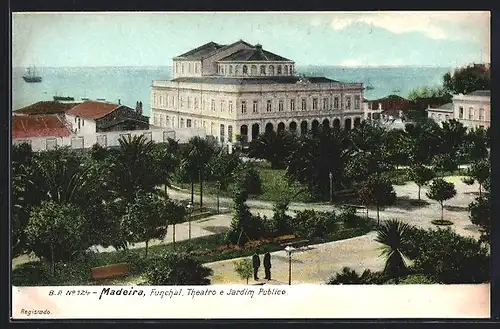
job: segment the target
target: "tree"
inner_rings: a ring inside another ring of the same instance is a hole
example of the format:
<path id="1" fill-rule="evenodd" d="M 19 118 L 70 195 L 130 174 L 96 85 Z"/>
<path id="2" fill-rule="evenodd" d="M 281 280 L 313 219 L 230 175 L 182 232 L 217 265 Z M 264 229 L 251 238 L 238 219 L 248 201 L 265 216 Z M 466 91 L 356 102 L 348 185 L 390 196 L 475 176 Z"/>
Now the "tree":
<path id="1" fill-rule="evenodd" d="M 343 267 L 342 272 L 336 273 L 334 277 L 330 278 L 327 283 L 329 285 L 360 284 L 374 284 L 381 283 L 381 277 L 378 273 L 374 273 L 369 270 L 364 270 L 361 275 L 354 270 L 348 267 Z"/>
<path id="2" fill-rule="evenodd" d="M 464 141 L 467 134 L 467 129 L 460 121 L 454 119 L 445 121 L 442 122 L 442 128 L 438 131 L 441 138 L 441 143 L 439 146 L 439 152 L 442 154 L 448 154 L 456 156 L 456 155 L 462 147 Z"/>
<path id="3" fill-rule="evenodd" d="M 447 96 L 446 92 L 443 88 L 439 87 L 421 87 L 419 88 L 415 88 L 409 91 L 408 95 L 408 99 L 413 100 L 415 100 L 423 98 L 442 98 Z"/>
<path id="4" fill-rule="evenodd" d="M 43 201 L 40 205 L 34 208 L 31 212 L 29 222 L 26 228 L 26 234 L 28 242 L 28 249 L 36 254 L 39 258 L 49 259 L 53 266 L 58 261 L 65 261 L 73 259 L 80 253 L 88 249 L 91 245 L 89 242 L 89 221 L 82 214 L 80 209 L 70 204 L 59 204 L 53 201 Z"/>
<path id="5" fill-rule="evenodd" d="M 483 194 L 470 203 L 468 209 L 470 213 L 469 217 L 472 223 L 479 226 L 481 234 L 480 241 L 487 243 L 490 243 L 491 225 L 491 207 L 490 198 L 489 194 Z"/>
<path id="6" fill-rule="evenodd" d="M 410 123 L 406 124 L 403 136 L 402 136 L 398 146 L 403 150 L 411 163 L 415 163 L 428 164 L 435 155 L 439 153 L 439 146 L 441 142 L 440 127 L 435 121 L 427 118 L 418 120 L 414 123 Z"/>
<path id="7" fill-rule="evenodd" d="M 233 173 L 233 180 L 237 182 L 236 184 L 238 184 L 247 191 L 248 194 L 258 195 L 262 193 L 262 185 L 259 172 L 258 173 L 257 169 L 250 163 L 241 162 L 238 166 Z"/>
<path id="8" fill-rule="evenodd" d="M 167 222 L 172 225 L 173 234 L 172 238 L 173 248 L 175 251 L 176 247 L 176 225 L 182 222 L 185 218 L 187 214 L 187 210 L 185 206 L 175 201 L 171 200 L 166 200 L 165 208 L 165 212 L 168 219 Z"/>
<path id="9" fill-rule="evenodd" d="M 458 164 L 455 157 L 451 154 L 445 153 L 447 154 L 439 154 L 435 156 L 432 160 L 432 165 L 435 171 L 441 173 L 441 178 L 443 178 L 446 172 L 456 170 L 458 166 Z"/>
<path id="10" fill-rule="evenodd" d="M 295 141 L 295 135 L 285 131 L 278 132 L 272 131 L 268 131 L 258 136 L 256 139 L 253 139 L 249 146 L 249 157 L 264 159 L 270 162 L 273 169 L 282 169 L 286 167 L 286 159 L 294 145 Z"/>
<path id="11" fill-rule="evenodd" d="M 149 241 L 153 239 L 158 239 L 163 240 L 167 232 L 168 224 L 165 208 L 165 202 L 158 197 L 157 195 L 149 193 L 138 193 L 134 203 L 130 204 L 127 213 L 123 218 L 122 222 L 122 226 L 127 242 L 135 243 L 144 241 L 146 244 L 145 253 L 145 257 L 147 257 Z"/>
<path id="12" fill-rule="evenodd" d="M 426 194 L 427 197 L 431 199 L 439 202 L 441 206 L 441 220 L 443 220 L 444 214 L 444 201 L 448 200 L 454 197 L 457 194 L 454 184 L 450 182 L 446 182 L 444 179 L 438 178 L 433 180 L 429 190 Z"/>
<path id="13" fill-rule="evenodd" d="M 207 165 L 214 153 L 214 149 L 213 145 L 209 143 L 209 141 L 198 136 L 194 136 L 189 140 L 185 155 L 185 159 L 190 176 L 193 183 L 194 177 L 194 170 L 198 175 L 200 187 L 200 208 L 203 207 L 203 186 L 204 176 Z"/>
<path id="14" fill-rule="evenodd" d="M 409 240 L 409 236 L 413 229 L 409 224 L 401 222 L 397 220 L 387 220 L 382 226 L 377 229 L 377 236 L 375 240 L 383 245 L 381 248 L 382 252 L 381 255 L 385 257 L 386 261 L 385 269 L 384 270 L 387 275 L 396 279 L 396 285 L 398 282 L 398 278 L 406 273 L 407 268 L 404 251 L 408 248 Z"/>
<path id="15" fill-rule="evenodd" d="M 465 94 L 480 90 L 491 90 L 491 72 L 488 66 L 481 64 L 472 64 L 465 67 L 455 69 L 453 73 L 448 72 L 443 77 L 443 83 L 445 91 L 454 94 Z"/>
<path id="16" fill-rule="evenodd" d="M 389 205 L 393 204 L 396 200 L 396 194 L 390 181 L 384 177 L 379 175 L 371 175 L 365 182 L 361 183 L 357 190 L 358 198 L 362 204 L 367 205 L 372 205 L 376 206 L 377 212 L 377 225 L 379 225 L 380 219 L 379 214 L 380 210 Z"/>
<path id="17" fill-rule="evenodd" d="M 469 177 L 463 180 L 466 184 L 471 185 L 476 181 L 478 182 L 479 186 L 479 195 L 481 198 L 482 192 L 482 188 L 483 186 L 491 176 L 490 169 L 490 164 L 487 159 L 484 159 L 473 162 L 467 170 L 466 175 Z"/>
<path id="18" fill-rule="evenodd" d="M 435 177 L 434 171 L 421 164 L 415 164 L 410 167 L 408 171 L 408 175 L 409 179 L 415 182 L 415 183 L 418 187 L 418 199 L 420 202 L 421 198 L 421 187 L 425 185 Z"/>
<path id="19" fill-rule="evenodd" d="M 155 145 L 153 141 L 148 141 L 144 135 L 140 135 L 127 138 L 123 137 L 119 139 L 120 146 L 115 156 L 115 161 L 112 166 L 112 178 L 115 188 L 119 195 L 129 203 L 133 203 L 138 191 L 146 193 L 155 191 L 157 179 L 156 169 L 154 165 L 154 151 Z"/>
<path id="20" fill-rule="evenodd" d="M 210 285 L 210 280 L 209 278 L 213 273 L 212 269 L 206 267 L 197 260 L 184 253 L 165 253 L 165 254 L 151 259 L 145 272 L 145 276 L 149 285 Z"/>
<path id="21" fill-rule="evenodd" d="M 246 280 L 246 284 L 248 285 L 249 280 L 252 276 L 253 274 L 253 268 L 252 263 L 250 260 L 246 258 L 247 259 L 243 259 L 234 262 L 234 269 L 235 271 L 241 279 Z"/>
<path id="22" fill-rule="evenodd" d="M 157 181 L 163 182 L 164 188 L 164 194 L 165 198 L 168 198 L 167 187 L 170 187 L 172 182 L 174 173 L 180 164 L 179 151 L 179 147 L 177 142 L 173 139 L 169 139 L 166 143 L 155 144 L 155 147 L 153 153 L 155 172 L 158 176 Z"/>
<path id="23" fill-rule="evenodd" d="M 240 161 L 237 155 L 233 154 L 228 154 L 222 147 L 216 150 L 209 164 L 210 178 L 216 181 L 217 187 L 217 212 L 219 212 L 219 195 L 221 190 L 227 190 L 230 181 L 233 176 L 233 174 L 240 164 Z"/>
<path id="24" fill-rule="evenodd" d="M 279 234 L 284 234 L 291 233 L 293 227 L 290 227 L 291 217 L 286 214 L 290 203 L 289 196 L 283 196 L 278 200 L 276 201 L 273 207 L 273 220 L 276 232 Z"/>
<path id="25" fill-rule="evenodd" d="M 464 160 L 471 162 L 476 161 L 487 158 L 489 153 L 488 151 L 489 145 L 489 138 L 487 133 L 483 128 L 479 128 L 469 130 L 465 137 L 462 145 L 462 149 L 460 150 L 463 155 Z"/>

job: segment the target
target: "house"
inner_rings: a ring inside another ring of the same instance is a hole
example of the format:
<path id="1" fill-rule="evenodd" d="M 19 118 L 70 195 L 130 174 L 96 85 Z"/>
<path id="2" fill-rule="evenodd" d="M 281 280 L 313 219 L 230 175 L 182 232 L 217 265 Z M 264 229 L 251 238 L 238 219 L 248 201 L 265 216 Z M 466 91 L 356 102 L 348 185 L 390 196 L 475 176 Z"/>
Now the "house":
<path id="1" fill-rule="evenodd" d="M 12 112 L 13 115 L 29 115 L 50 114 L 64 114 L 68 110 L 77 105 L 79 103 L 64 103 L 53 101 L 42 101 L 35 103 Z"/>
<path id="2" fill-rule="evenodd" d="M 372 118 L 376 114 L 380 114 L 382 118 L 389 119 L 400 118 L 404 118 L 408 116 L 408 112 L 412 110 L 413 102 L 409 100 L 397 95 L 390 95 L 376 100 L 367 101 L 365 107 L 369 116 L 371 112 Z"/>
<path id="3" fill-rule="evenodd" d="M 482 128 L 486 129 L 490 127 L 491 113 L 491 107 L 490 90 L 479 90 L 465 95 L 461 94 L 453 96 L 453 114 L 454 118 L 470 129 L 475 128 Z"/>
<path id="4" fill-rule="evenodd" d="M 438 107 L 432 108 L 429 106 L 427 110 L 427 117 L 435 121 L 442 126 L 442 122 L 450 120 L 454 118 L 454 108 L 453 103 L 448 103 Z"/>
<path id="5" fill-rule="evenodd" d="M 12 115 L 12 138 L 14 143 L 27 143 L 31 145 L 31 139 L 42 139 L 44 142 L 45 149 L 49 150 L 55 148 L 57 145 L 57 141 L 73 135 L 70 127 L 64 118 L 65 117 L 55 114 L 42 114 L 38 115 Z"/>
<path id="6" fill-rule="evenodd" d="M 173 79 L 166 81 L 161 80 L 153 81 L 151 93 L 151 119 L 154 126 L 176 128 L 193 127 L 202 129 L 221 143 L 234 142 L 238 135 L 243 142 L 249 142 L 265 131 L 279 131 L 288 130 L 302 135 L 321 126 L 337 126 L 349 129 L 360 123 L 364 116 L 362 104 L 363 96 L 363 83 L 346 83 L 323 77 L 305 77 L 296 74 L 294 61 L 267 50 L 260 44 L 252 45 L 240 39 L 232 44 L 226 45 L 210 42 L 173 58 Z"/>
<path id="7" fill-rule="evenodd" d="M 73 107 L 65 112 L 66 121 L 72 126 L 72 130 L 77 134 L 82 135 L 94 134 L 98 132 L 141 130 L 149 129 L 149 118 L 142 115 L 142 102 L 137 102 L 135 110 L 124 105 L 97 101 L 87 101 Z"/>

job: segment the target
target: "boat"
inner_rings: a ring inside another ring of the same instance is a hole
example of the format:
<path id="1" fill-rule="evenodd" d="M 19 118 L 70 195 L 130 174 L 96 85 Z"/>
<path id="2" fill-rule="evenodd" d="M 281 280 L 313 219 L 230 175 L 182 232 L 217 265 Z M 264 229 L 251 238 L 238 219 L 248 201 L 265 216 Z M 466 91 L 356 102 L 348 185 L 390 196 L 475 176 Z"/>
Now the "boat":
<path id="1" fill-rule="evenodd" d="M 100 101 L 106 101 L 106 99 L 104 98 L 98 98 L 95 100 Z"/>
<path id="2" fill-rule="evenodd" d="M 90 99 L 86 97 L 82 97 L 81 100 L 83 101 L 87 101 Z"/>
<path id="3" fill-rule="evenodd" d="M 66 96 L 59 96 L 55 95 L 57 96 L 53 96 L 53 100 L 56 101 L 74 101 L 74 97 Z"/>
<path id="4" fill-rule="evenodd" d="M 27 68 L 27 71 L 25 75 L 23 75 L 23 78 L 25 82 L 30 83 L 38 83 L 42 82 L 42 77 L 37 74 L 36 69 L 34 66 L 31 68 Z"/>

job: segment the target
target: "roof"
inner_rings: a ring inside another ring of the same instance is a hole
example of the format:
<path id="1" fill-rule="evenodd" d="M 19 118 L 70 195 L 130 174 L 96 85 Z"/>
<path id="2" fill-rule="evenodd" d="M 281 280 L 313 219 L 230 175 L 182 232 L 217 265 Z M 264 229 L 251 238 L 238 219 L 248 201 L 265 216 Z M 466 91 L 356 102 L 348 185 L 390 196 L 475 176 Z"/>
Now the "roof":
<path id="1" fill-rule="evenodd" d="M 86 101 L 72 108 L 66 112 L 66 114 L 95 120 L 104 117 L 118 108 L 122 106 L 116 104 L 103 102 L 93 101 Z"/>
<path id="2" fill-rule="evenodd" d="M 214 84 L 248 85 L 261 84 L 294 84 L 305 78 L 297 76 L 270 76 L 268 77 L 257 77 L 239 78 L 217 77 L 182 77 L 171 80 L 173 82 L 199 83 Z M 325 77 L 306 77 L 305 79 L 312 83 L 335 83 L 340 81 L 333 80 Z"/>
<path id="3" fill-rule="evenodd" d="M 70 109 L 79 103 L 62 103 L 54 101 L 41 101 L 30 105 L 14 111 L 15 114 L 35 115 L 42 114 L 50 114 L 63 113 Z"/>
<path id="4" fill-rule="evenodd" d="M 12 139 L 36 137 L 66 137 L 72 134 L 65 121 L 61 116 L 54 114 L 48 114 L 50 115 L 45 115 L 27 116 L 29 115 L 21 116 L 17 115 L 12 117 Z"/>
<path id="5" fill-rule="evenodd" d="M 446 104 L 445 104 L 439 107 L 438 109 L 444 110 L 453 111 L 453 103 L 448 103 Z"/>
<path id="6" fill-rule="evenodd" d="M 220 61 L 291 61 L 286 58 L 262 49 L 262 45 L 258 44 L 250 49 L 242 49 L 234 53 L 219 60 Z"/>
<path id="7" fill-rule="evenodd" d="M 478 90 L 467 94 L 467 96 L 477 96 L 490 97 L 490 90 Z"/>
<path id="8" fill-rule="evenodd" d="M 224 47 L 224 45 L 218 44 L 214 42 L 210 42 L 208 43 L 203 45 L 176 57 L 177 58 L 182 58 L 192 60 L 199 60 L 216 51 L 219 49 Z"/>
<path id="9" fill-rule="evenodd" d="M 402 97 L 398 95 L 388 95 L 388 96 L 378 99 L 369 101 L 371 102 L 375 102 L 390 101 L 396 101 L 411 102 L 411 101 Z"/>

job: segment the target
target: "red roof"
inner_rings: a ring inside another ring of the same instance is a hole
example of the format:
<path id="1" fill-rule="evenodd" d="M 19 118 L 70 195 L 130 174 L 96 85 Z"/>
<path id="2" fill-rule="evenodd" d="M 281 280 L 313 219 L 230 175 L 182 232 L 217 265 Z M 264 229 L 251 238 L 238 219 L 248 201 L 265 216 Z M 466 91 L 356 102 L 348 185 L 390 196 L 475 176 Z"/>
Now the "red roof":
<path id="1" fill-rule="evenodd" d="M 19 115 L 12 116 L 12 139 L 36 137 L 66 137 L 71 135 L 71 132 L 67 126 L 65 121 L 62 117 L 52 114 L 54 115 L 37 115 L 35 116 Z"/>
<path id="2" fill-rule="evenodd" d="M 91 119 L 98 119 L 103 117 L 107 115 L 115 110 L 121 106 L 116 104 L 94 101 L 86 101 L 72 108 L 66 112 L 66 114 L 79 117 Z"/>
<path id="3" fill-rule="evenodd" d="M 41 101 L 36 103 L 35 103 L 20 109 L 14 111 L 13 114 L 37 115 L 38 114 L 50 114 L 63 113 L 75 106 L 78 103 L 62 103 L 54 101 Z"/>

